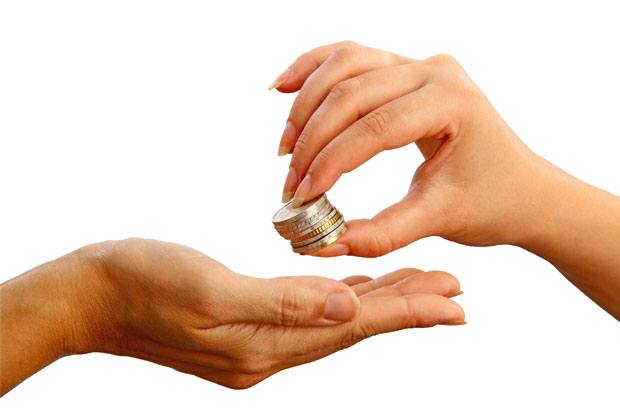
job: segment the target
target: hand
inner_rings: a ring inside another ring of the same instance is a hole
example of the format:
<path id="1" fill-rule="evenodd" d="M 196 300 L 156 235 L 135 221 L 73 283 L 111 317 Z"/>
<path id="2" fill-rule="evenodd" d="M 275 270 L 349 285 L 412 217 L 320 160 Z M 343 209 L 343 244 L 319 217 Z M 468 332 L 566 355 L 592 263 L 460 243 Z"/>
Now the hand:
<path id="1" fill-rule="evenodd" d="M 347 222 L 348 230 L 337 242 L 319 252 L 320 256 L 354 255 L 372 257 L 383 255 L 424 237 L 436 235 L 464 244 L 480 246 L 502 244 L 517 245 L 548 260 L 573 283 L 616 318 L 620 320 L 620 256 L 617 252 L 620 241 L 620 198 L 581 182 L 530 151 L 500 117 L 482 93 L 453 58 L 442 54 L 425 60 L 415 60 L 348 42 L 343 42 L 317 48 L 299 57 L 272 85 L 282 92 L 300 91 L 291 110 L 279 147 L 279 154 L 293 153 L 282 200 L 300 204 L 329 190 L 342 174 L 353 170 L 381 151 L 416 143 L 426 160 L 417 168 L 405 198 L 371 218 Z"/>
<path id="2" fill-rule="evenodd" d="M 542 183 L 559 174 L 553 167 L 528 149 L 495 111 L 482 93 L 453 58 L 442 54 L 425 60 L 415 60 L 348 42 L 343 42 L 317 48 L 300 56 L 273 84 L 281 92 L 299 92 L 290 112 L 279 150 L 280 154 L 293 152 L 282 200 L 300 204 L 329 190 L 343 173 L 350 172 L 380 152 L 416 143 L 426 160 L 418 167 L 408 191 L 403 199 L 372 218 L 347 222 L 348 231 L 337 242 L 321 252 L 320 256 L 352 255 L 372 257 L 383 255 L 421 238 L 436 235 L 468 245 L 520 244 L 525 233 L 532 237 L 550 214 L 549 208 L 540 206 L 547 200 L 548 191 Z"/>
<path id="3" fill-rule="evenodd" d="M 459 282 L 448 273 L 402 269 L 375 280 L 362 276 L 355 276 L 339 282 L 319 277 L 288 277 L 261 279 L 237 274 L 205 255 L 188 247 L 151 240 L 131 239 L 97 244 L 86 247 L 2 285 L 2 337 L 14 336 L 2 349 L 12 356 L 3 356 L 2 394 L 44 365 L 63 355 L 97 351 L 140 358 L 177 369 L 232 388 L 246 388 L 283 369 L 318 359 L 373 335 L 408 328 L 446 324 L 455 325 L 465 323 L 462 309 L 448 298 L 459 293 Z M 37 325 L 42 334 L 36 340 L 25 334 L 23 324 Z M 47 304 L 43 312 L 26 315 L 19 307 L 35 308 Z M 32 297 L 27 303 L 23 299 L 24 293 Z M 38 359 L 37 364 L 27 365 L 31 359 Z"/>

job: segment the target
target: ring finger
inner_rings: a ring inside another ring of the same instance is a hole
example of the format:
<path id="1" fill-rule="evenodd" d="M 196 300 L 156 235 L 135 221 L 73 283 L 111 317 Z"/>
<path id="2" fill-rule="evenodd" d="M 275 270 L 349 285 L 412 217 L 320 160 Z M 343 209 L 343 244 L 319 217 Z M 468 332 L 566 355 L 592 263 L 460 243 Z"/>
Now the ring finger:
<path id="1" fill-rule="evenodd" d="M 419 61 L 406 64 L 372 70 L 353 78 L 342 81 L 332 87 L 325 98 L 311 115 L 298 139 L 295 143 L 288 176 L 283 191 L 283 201 L 289 201 L 297 186 L 302 179 L 313 160 L 327 144 L 354 122 L 379 107 L 391 101 L 423 87 L 429 77 L 429 73 L 424 64 Z"/>
<path id="2" fill-rule="evenodd" d="M 291 109 L 284 132 L 280 141 L 279 154 L 290 153 L 298 137 L 304 128 L 309 118 L 327 95 L 334 85 L 344 80 L 358 75 L 367 71 L 382 67 L 405 63 L 411 60 L 394 54 L 379 50 L 346 43 L 335 50 L 305 79 Z M 303 56 L 294 63 L 291 69 L 295 73 L 295 65 L 304 65 L 304 59 L 315 59 L 315 57 L 310 53 Z"/>

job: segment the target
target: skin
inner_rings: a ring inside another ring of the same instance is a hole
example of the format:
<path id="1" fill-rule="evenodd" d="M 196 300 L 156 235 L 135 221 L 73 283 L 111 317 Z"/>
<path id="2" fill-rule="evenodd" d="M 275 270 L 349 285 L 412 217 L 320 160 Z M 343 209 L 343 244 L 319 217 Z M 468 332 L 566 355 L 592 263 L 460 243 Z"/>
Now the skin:
<path id="1" fill-rule="evenodd" d="M 330 189 L 340 177 L 382 151 L 416 143 L 426 160 L 417 170 L 405 198 L 371 218 L 347 222 L 348 230 L 337 243 L 321 251 L 320 256 L 354 255 L 372 257 L 381 256 L 421 238 L 434 235 L 475 246 L 510 244 L 529 250 L 554 264 L 567 278 L 616 318 L 620 318 L 620 198 L 581 182 L 536 155 L 514 134 L 455 60 L 445 54 L 420 61 L 346 42 L 320 47 L 301 56 L 271 86 L 282 92 L 298 92 L 280 143 L 279 154 L 293 154 L 282 198 L 300 204 Z M 317 277 L 255 278 L 237 274 L 201 253 L 183 246 L 150 240 L 131 239 L 88 246 L 0 285 L 0 394 L 5 394 L 18 383 L 60 357 L 94 351 L 141 358 L 233 388 L 248 388 L 282 369 L 316 360 L 371 336 L 406 328 L 464 324 L 463 310 L 448 298 L 460 294 L 458 282 L 448 273 L 402 269 L 375 280 L 358 275 L 339 282 Z"/>
<path id="2" fill-rule="evenodd" d="M 464 324 L 464 314 L 460 306 L 448 298 L 460 293 L 459 282 L 445 272 L 423 272 L 417 269 L 402 269 L 374 280 L 366 276 L 353 276 L 340 282 L 315 276 L 285 277 L 266 279 L 237 274 L 218 262 L 195 250 L 184 246 L 152 240 L 128 239 L 90 245 L 32 270 L 0 286 L 0 394 L 4 394 L 32 374 L 63 356 L 93 352 L 135 357 L 173 368 L 231 388 L 247 388 L 283 369 L 319 359 L 374 335 L 409 328 Z"/>
<path id="3" fill-rule="evenodd" d="M 293 153 L 283 191 L 283 201 L 291 200 L 298 205 L 329 190 L 342 174 L 352 171 L 380 152 L 415 143 L 426 160 L 415 170 L 410 187 L 403 199 L 370 218 L 347 222 L 348 230 L 336 243 L 321 251 L 320 256 L 350 255 L 372 257 L 384 255 L 422 238 L 435 235 L 467 245 L 482 246 L 509 244 L 519 246 L 549 261 L 575 285 L 616 318 L 620 316 L 620 198 L 576 179 L 532 152 L 507 125 L 454 58 L 442 54 L 425 60 L 416 60 L 349 42 L 341 42 L 314 49 L 300 56 L 271 86 L 282 92 L 298 92 L 279 145 L 279 155 Z"/>

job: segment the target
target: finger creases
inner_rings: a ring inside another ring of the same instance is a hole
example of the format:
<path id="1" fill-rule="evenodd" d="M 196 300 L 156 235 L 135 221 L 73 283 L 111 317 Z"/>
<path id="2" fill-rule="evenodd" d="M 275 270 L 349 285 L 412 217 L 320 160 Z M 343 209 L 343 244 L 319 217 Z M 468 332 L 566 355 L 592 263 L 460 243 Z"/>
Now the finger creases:
<path id="1" fill-rule="evenodd" d="M 321 46 L 304 53 L 297 58 L 276 80 L 272 86 L 281 92 L 288 93 L 298 91 L 308 77 L 335 51 L 342 48 L 348 48 L 359 47 L 355 43 L 348 41 L 343 41 Z"/>
<path id="2" fill-rule="evenodd" d="M 416 269 L 400 269 L 374 281 L 359 284 L 352 287 L 359 296 L 369 297 L 390 296 L 397 296 L 418 293 L 426 293 L 439 295 L 449 297 L 454 296 L 460 292 L 460 286 L 458 280 L 453 276 L 445 272 L 439 271 L 435 271 L 423 272 Z"/>
<path id="3" fill-rule="evenodd" d="M 378 296 L 360 297 L 361 307 L 360 312 L 354 321 L 329 328 L 296 328 L 290 331 L 289 337 L 294 343 L 295 353 L 306 354 L 306 361 L 312 360 L 312 353 L 330 348 L 330 352 L 350 346 L 364 339 L 378 334 L 392 332 L 408 328 L 429 327 L 440 324 L 455 325 L 464 323 L 464 312 L 459 305 L 446 297 L 433 294 L 421 293 L 414 293 L 409 295 L 391 296 Z"/>
<path id="4" fill-rule="evenodd" d="M 429 327 L 441 324 L 456 324 L 464 322 L 464 312 L 458 304 L 446 297 L 433 294 L 415 293 L 396 297 L 382 296 L 362 298 L 364 301 L 357 325 L 363 338 L 378 334 L 409 328 L 424 327 Z"/>
<path id="5" fill-rule="evenodd" d="M 360 284 L 374 280 L 370 277 L 365 275 L 352 275 L 341 280 L 341 282 L 342 282 L 348 285 L 353 288 L 357 295 L 359 296 L 359 292 L 358 294 L 354 287 L 354 286 Z"/>
<path id="6" fill-rule="evenodd" d="M 345 42 L 324 49 L 320 48 L 303 55 L 291 66 L 287 81 L 278 88 L 283 91 L 299 91 L 289 114 L 288 120 L 301 135 L 310 117 L 323 101 L 338 84 L 366 72 L 376 69 L 404 63 L 408 60 L 394 54 Z M 283 138 L 281 144 L 289 145 L 281 149 L 290 151 L 296 142 L 285 142 Z"/>
<path id="7" fill-rule="evenodd" d="M 219 299 L 228 310 L 217 313 L 220 323 L 232 323 L 236 322 L 259 323 L 287 326 L 315 326 L 332 325 L 348 321 L 356 317 L 359 310 L 359 300 L 353 291 L 347 284 L 329 279 L 314 276 L 284 277 L 269 279 L 262 279 L 244 276 L 240 277 L 224 287 L 219 295 Z"/>
<path id="8" fill-rule="evenodd" d="M 428 85 L 418 90 L 398 98 L 374 110 L 353 123 L 327 144 L 310 160 L 306 175 L 312 177 L 312 187 L 307 194 L 307 198 L 313 198 L 330 189 L 342 174 L 352 171 L 382 151 L 398 148 L 425 138 L 440 138 L 445 136 L 444 131 L 453 129 L 449 125 L 455 120 L 450 118 L 450 107 L 437 105 L 437 101 L 443 98 L 441 91 Z M 300 179 L 304 178 L 302 171 L 296 170 Z M 305 142 L 301 149 L 294 148 L 298 151 L 305 151 Z"/>
<path id="9" fill-rule="evenodd" d="M 304 113 L 294 116 L 298 112 L 292 112 L 293 118 L 308 118 L 302 133 L 299 138 L 298 143 L 303 142 L 299 147 L 295 146 L 290 164 L 301 173 L 305 173 L 312 161 L 321 150 L 340 133 L 360 118 L 395 99 L 412 92 L 423 86 L 428 79 L 428 71 L 418 61 L 400 65 L 378 68 L 339 82 L 332 87 L 317 108 L 311 113 Z"/>
<path id="10" fill-rule="evenodd" d="M 379 277 L 375 279 L 371 279 L 365 282 L 353 286 L 352 288 L 358 296 L 363 296 L 373 291 L 378 290 L 384 287 L 391 286 L 415 274 L 423 272 L 421 270 L 413 268 L 402 268 Z"/>

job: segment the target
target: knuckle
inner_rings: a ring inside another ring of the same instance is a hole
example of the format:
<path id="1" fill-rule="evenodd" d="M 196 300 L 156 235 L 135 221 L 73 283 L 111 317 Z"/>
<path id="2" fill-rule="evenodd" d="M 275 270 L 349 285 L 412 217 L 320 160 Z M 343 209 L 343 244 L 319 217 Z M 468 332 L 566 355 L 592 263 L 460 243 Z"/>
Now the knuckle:
<path id="1" fill-rule="evenodd" d="M 349 168 L 344 167 L 339 161 L 337 152 L 328 147 L 319 152 L 312 161 L 308 169 L 307 174 L 312 176 L 313 186 L 322 190 L 329 190 L 332 186 L 343 174 L 348 172 Z"/>
<path id="2" fill-rule="evenodd" d="M 430 57 L 427 61 L 430 65 L 435 66 L 439 68 L 439 74 L 437 78 L 441 88 L 452 95 L 458 97 L 470 98 L 479 95 L 479 91 L 473 82 L 469 78 L 458 61 L 453 57 L 447 54 L 440 54 L 435 56 Z"/>
<path id="3" fill-rule="evenodd" d="M 360 323 L 356 328 L 355 336 L 358 342 L 362 340 L 373 336 L 377 334 L 378 334 L 378 332 L 371 324 L 365 323 Z"/>
<path id="4" fill-rule="evenodd" d="M 340 44 L 342 47 L 357 48 L 361 47 L 359 43 L 356 42 L 351 40 L 343 40 L 345 41 L 341 41 Z"/>
<path id="5" fill-rule="evenodd" d="M 371 247 L 368 254 L 369 256 L 374 258 L 379 257 L 385 255 L 381 253 L 381 247 L 378 238 L 374 237 L 376 238 L 373 238 Z"/>
<path id="6" fill-rule="evenodd" d="M 384 135 L 390 131 L 392 121 L 390 113 L 386 110 L 381 109 L 377 109 L 360 119 L 360 126 L 365 134 L 379 137 Z"/>
<path id="7" fill-rule="evenodd" d="M 389 253 L 394 250 L 394 246 L 392 241 L 389 235 L 382 230 L 375 230 L 376 235 L 371 238 L 371 243 L 369 249 L 369 257 L 378 257 L 383 256 Z"/>
<path id="8" fill-rule="evenodd" d="M 471 110 L 472 107 L 477 107 L 482 101 L 482 95 L 472 81 L 464 75 L 456 74 L 451 74 L 443 79 L 439 86 L 440 93 L 450 96 L 450 103 L 447 108 L 452 118 L 460 118 Z"/>
<path id="9" fill-rule="evenodd" d="M 344 333 L 340 340 L 339 344 L 339 348 L 342 349 L 348 348 L 359 342 L 367 337 L 366 333 L 368 332 L 367 328 L 359 323 Z"/>
<path id="10" fill-rule="evenodd" d="M 307 153 L 309 149 L 309 145 L 310 135 L 308 131 L 304 130 L 299 137 L 295 143 L 293 151 L 292 163 L 291 166 L 295 166 L 296 170 L 300 170 L 299 165 L 302 154 Z"/>
<path id="11" fill-rule="evenodd" d="M 349 61 L 356 55 L 357 51 L 357 47 L 349 44 L 344 44 L 333 52 L 333 58 L 341 62 Z"/>
<path id="12" fill-rule="evenodd" d="M 427 59 L 427 62 L 432 65 L 435 65 L 443 67 L 451 67 L 449 68 L 457 67 L 461 67 L 457 60 L 453 56 L 444 53 L 442 54 L 435 55 Z"/>
<path id="13" fill-rule="evenodd" d="M 328 177 L 332 174 L 330 164 L 331 164 L 330 159 L 331 158 L 330 151 L 327 147 L 320 152 L 316 156 L 308 169 L 307 174 L 312 175 L 314 181 L 320 179 L 320 176 L 324 177 Z"/>
<path id="14" fill-rule="evenodd" d="M 298 313 L 300 309 L 299 301 L 295 293 L 289 293 L 291 292 L 282 294 L 280 301 L 279 311 L 280 319 L 280 324 L 284 326 L 296 326 L 298 323 Z"/>
<path id="15" fill-rule="evenodd" d="M 358 95 L 360 87 L 360 81 L 356 78 L 346 80 L 336 84 L 331 90 L 327 98 L 334 101 L 341 102 L 344 100 L 349 100 L 354 98 Z"/>

